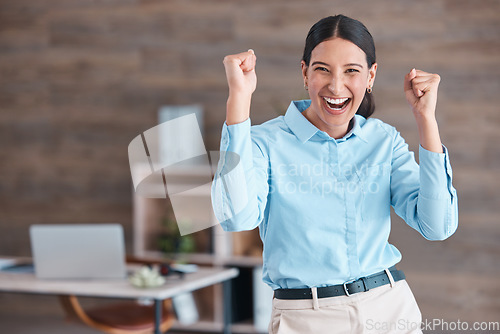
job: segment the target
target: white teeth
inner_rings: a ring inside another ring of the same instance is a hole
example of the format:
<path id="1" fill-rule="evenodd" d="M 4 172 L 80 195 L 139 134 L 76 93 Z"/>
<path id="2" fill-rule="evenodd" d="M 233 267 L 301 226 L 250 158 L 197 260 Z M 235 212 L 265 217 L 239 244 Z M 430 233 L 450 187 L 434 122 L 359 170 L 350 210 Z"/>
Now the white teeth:
<path id="1" fill-rule="evenodd" d="M 331 104 L 337 104 L 335 105 L 342 104 L 348 100 L 348 98 L 338 99 L 334 99 L 326 97 L 324 97 L 325 101 L 326 101 Z"/>

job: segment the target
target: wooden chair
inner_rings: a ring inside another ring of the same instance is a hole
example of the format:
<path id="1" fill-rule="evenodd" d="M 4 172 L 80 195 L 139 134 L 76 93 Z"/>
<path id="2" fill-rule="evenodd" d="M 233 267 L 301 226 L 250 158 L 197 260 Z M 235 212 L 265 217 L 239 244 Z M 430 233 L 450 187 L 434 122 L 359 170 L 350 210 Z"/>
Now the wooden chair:
<path id="1" fill-rule="evenodd" d="M 82 322 L 90 327 L 109 334 L 149 334 L 154 332 L 154 313 L 153 306 L 148 306 L 140 305 L 133 301 L 123 301 L 111 304 L 96 307 L 86 310 L 83 308 L 76 296 L 71 295 L 69 296 L 59 296 L 60 301 L 66 313 L 68 320 L 76 320 Z M 162 318 L 160 328 L 162 332 L 167 331 L 172 325 L 175 319 L 172 309 L 171 300 L 166 300 L 163 305 Z"/>
<path id="2" fill-rule="evenodd" d="M 68 319 L 75 321 L 82 322 L 90 327 L 109 334 L 148 334 L 154 332 L 154 305 L 141 305 L 134 301 L 120 301 L 86 309 L 82 306 L 77 296 L 70 295 L 68 296 L 59 296 L 59 299 Z M 162 317 L 160 325 L 161 333 L 165 332 L 173 325 L 175 318 L 171 300 L 165 300 L 163 304 Z M 151 264 L 155 261 L 139 261 L 129 257 L 126 262 L 133 263 Z"/>

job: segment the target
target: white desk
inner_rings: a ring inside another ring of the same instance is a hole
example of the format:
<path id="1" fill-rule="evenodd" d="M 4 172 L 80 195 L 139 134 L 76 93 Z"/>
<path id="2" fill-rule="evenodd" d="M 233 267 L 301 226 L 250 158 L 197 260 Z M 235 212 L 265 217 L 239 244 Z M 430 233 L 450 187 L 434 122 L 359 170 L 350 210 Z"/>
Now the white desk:
<path id="1" fill-rule="evenodd" d="M 235 268 L 213 268 L 199 267 L 198 272 L 186 274 L 182 280 L 176 275 L 167 278 L 167 282 L 162 287 L 143 289 L 134 287 L 125 279 L 93 280 L 46 280 L 38 279 L 31 273 L 13 273 L 0 271 L 0 291 L 36 294 L 65 295 L 118 298 L 129 299 L 147 298 L 155 300 L 155 333 L 160 333 L 159 326 L 161 317 L 162 303 L 164 300 L 186 292 L 190 292 L 202 288 L 219 283 L 227 282 L 238 275 L 239 271 Z M 229 333 L 229 314 L 225 314 L 225 333 Z M 226 293 L 230 292 L 228 288 L 225 288 Z M 229 296 L 225 297 L 227 303 Z"/>

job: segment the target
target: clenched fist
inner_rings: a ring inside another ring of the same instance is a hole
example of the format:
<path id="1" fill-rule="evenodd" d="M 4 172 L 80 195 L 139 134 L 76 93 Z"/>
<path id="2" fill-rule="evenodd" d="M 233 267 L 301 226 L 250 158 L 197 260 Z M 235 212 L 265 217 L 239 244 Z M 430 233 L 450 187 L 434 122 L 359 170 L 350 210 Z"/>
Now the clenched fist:
<path id="1" fill-rule="evenodd" d="M 250 49 L 249 51 L 233 55 L 229 55 L 225 57 L 223 62 L 225 67 L 226 75 L 229 87 L 230 94 L 244 95 L 249 96 L 255 91 L 256 87 L 257 79 L 255 71 L 256 61 L 256 57 L 254 51 Z"/>
<path id="2" fill-rule="evenodd" d="M 227 80 L 229 87 L 229 95 L 227 103 L 226 118 L 226 125 L 236 124 L 244 121 L 249 118 L 252 93 L 256 90 L 257 79 L 255 71 L 256 61 L 256 57 L 254 51 L 250 49 L 246 52 L 226 56 L 223 61 L 225 68 Z"/>
<path id="3" fill-rule="evenodd" d="M 432 152 L 441 153 L 443 152 L 442 144 L 440 138 L 438 127 L 435 115 L 436 109 L 438 89 L 440 81 L 440 75 L 429 73 L 419 70 L 413 69 L 405 76 L 404 83 L 404 89 L 406 98 L 412 110 L 416 120 L 420 139 L 420 143 L 423 148 Z"/>
<path id="4" fill-rule="evenodd" d="M 405 76 L 404 85 L 404 89 L 407 101 L 410 105 L 415 117 L 434 118 L 436 109 L 438 88 L 440 81 L 440 75 L 429 73 L 419 70 L 413 69 Z"/>

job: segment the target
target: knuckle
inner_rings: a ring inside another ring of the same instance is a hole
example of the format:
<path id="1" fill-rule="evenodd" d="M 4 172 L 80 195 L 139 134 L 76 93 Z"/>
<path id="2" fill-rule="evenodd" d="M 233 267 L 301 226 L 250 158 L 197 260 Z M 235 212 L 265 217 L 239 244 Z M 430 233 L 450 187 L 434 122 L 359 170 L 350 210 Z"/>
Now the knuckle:
<path id="1" fill-rule="evenodd" d="M 226 57 L 225 55 L 223 62 L 226 63 L 234 62 L 235 60 L 235 56 L 233 55 L 227 55 Z"/>

